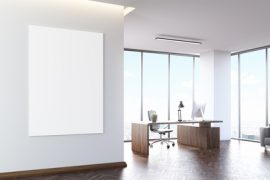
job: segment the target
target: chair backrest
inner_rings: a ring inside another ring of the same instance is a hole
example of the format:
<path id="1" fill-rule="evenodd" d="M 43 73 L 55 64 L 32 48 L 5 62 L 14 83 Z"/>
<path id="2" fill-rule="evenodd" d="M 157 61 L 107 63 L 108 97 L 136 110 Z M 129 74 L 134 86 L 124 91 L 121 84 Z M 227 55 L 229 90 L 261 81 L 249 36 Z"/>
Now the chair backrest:
<path id="1" fill-rule="evenodd" d="M 157 113 L 155 112 L 157 111 L 151 110 L 150 111 L 149 109 L 148 114 L 149 121 L 152 121 L 152 115 Z"/>
<path id="2" fill-rule="evenodd" d="M 152 121 L 152 116 L 157 113 L 155 112 L 157 111 L 151 110 L 150 111 L 149 109 L 148 114 L 149 121 L 151 121 L 154 123 L 156 123 Z M 151 126 L 150 124 L 150 130 L 152 131 L 156 131 L 160 128 L 159 124 L 152 124 Z"/>

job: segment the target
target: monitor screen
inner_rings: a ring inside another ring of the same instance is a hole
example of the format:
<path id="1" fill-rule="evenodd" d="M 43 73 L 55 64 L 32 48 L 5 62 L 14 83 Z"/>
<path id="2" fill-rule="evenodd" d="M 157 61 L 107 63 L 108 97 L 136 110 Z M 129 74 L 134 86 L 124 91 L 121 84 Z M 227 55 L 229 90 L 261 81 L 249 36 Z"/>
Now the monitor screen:
<path id="1" fill-rule="evenodd" d="M 206 104 L 204 103 L 198 103 L 194 102 L 193 107 L 192 113 L 191 115 L 192 119 L 197 118 L 203 118 L 204 112 L 205 112 L 205 108 Z"/>

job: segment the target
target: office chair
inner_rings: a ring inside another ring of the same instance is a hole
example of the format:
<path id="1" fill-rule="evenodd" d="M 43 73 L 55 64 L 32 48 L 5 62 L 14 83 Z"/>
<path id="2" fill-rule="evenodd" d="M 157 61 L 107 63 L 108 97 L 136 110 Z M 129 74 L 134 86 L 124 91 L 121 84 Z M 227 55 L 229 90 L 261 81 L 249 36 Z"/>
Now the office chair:
<path id="1" fill-rule="evenodd" d="M 170 133 L 174 131 L 170 129 L 167 129 L 167 125 L 165 128 L 161 128 L 160 125 L 161 124 L 155 124 L 156 123 L 153 120 L 153 115 L 156 114 L 156 111 L 150 110 L 148 112 L 148 117 L 150 122 L 151 120 L 154 124 L 151 125 L 150 126 L 150 131 L 156 133 L 158 133 L 160 135 L 160 139 L 156 140 L 151 143 L 149 143 L 150 147 L 153 147 L 153 144 L 159 142 L 161 142 L 161 144 L 166 143 L 167 145 L 168 150 L 170 148 L 170 144 L 168 143 L 172 143 L 172 147 L 173 146 L 176 144 L 168 138 L 163 139 L 162 136 L 163 135 L 167 135 L 165 134 Z"/>

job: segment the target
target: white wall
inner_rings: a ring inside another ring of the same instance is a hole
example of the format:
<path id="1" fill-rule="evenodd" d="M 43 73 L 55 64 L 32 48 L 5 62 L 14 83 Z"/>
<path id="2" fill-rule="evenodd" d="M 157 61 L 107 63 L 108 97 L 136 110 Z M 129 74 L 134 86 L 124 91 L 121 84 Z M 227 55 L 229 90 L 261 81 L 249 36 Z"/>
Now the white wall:
<path id="1" fill-rule="evenodd" d="M 224 51 L 220 51 L 214 50 L 214 51 L 202 53 L 200 57 L 201 75 L 200 80 L 201 81 L 200 92 L 203 100 L 206 104 L 205 119 L 214 120 L 222 120 L 224 123 L 218 123 L 214 125 L 221 127 L 221 140 L 226 140 L 230 139 L 230 96 L 230 52 Z"/>
<path id="2" fill-rule="evenodd" d="M 123 161 L 123 49 L 123 10 L 121 6 L 111 5 L 82 0 L 40 0 L 36 1 L 30 0 L 10 0 L 6 1 L 0 1 L 0 78 L 0 142 L 1 146 L 0 155 L 0 172 L 5 172 L 25 170 L 58 167 L 71 166 Z M 28 137 L 28 80 L 28 24 L 98 32 L 104 32 L 104 86 L 104 134 L 86 135 L 74 135 L 42 137 Z"/>
<path id="3" fill-rule="evenodd" d="M 231 67 L 231 63 L 230 59 L 231 57 L 231 53 L 226 51 L 215 51 L 214 64 L 214 90 L 215 94 L 214 99 L 214 118 L 216 119 L 220 119 L 224 121 L 223 123 L 217 124 L 221 129 L 221 133 L 220 135 L 222 140 L 229 140 L 231 137 L 231 117 L 230 119 L 231 114 L 230 105 L 231 95 L 230 90 L 231 92 Z"/>
<path id="4" fill-rule="evenodd" d="M 214 115 L 214 74 L 213 76 L 214 70 L 214 55 L 215 54 L 207 52 L 209 53 L 202 53 L 200 56 L 200 88 L 199 92 L 200 96 L 199 95 L 195 101 L 206 103 L 206 107 L 204 117 L 206 119 L 213 119 Z"/>

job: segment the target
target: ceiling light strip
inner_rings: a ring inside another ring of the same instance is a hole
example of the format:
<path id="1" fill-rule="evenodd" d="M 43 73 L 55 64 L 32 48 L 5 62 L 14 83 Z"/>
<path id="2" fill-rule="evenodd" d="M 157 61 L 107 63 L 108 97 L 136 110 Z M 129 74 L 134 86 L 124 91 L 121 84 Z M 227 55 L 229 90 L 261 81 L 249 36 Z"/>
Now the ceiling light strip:
<path id="1" fill-rule="evenodd" d="M 202 44 L 202 42 L 198 41 L 187 40 L 181 39 L 168 38 L 164 37 L 155 37 L 156 40 L 161 40 L 174 41 L 186 43 L 198 44 Z"/>

